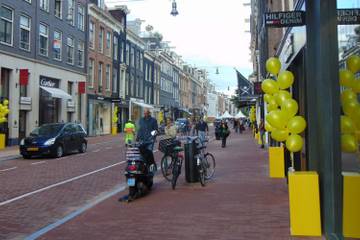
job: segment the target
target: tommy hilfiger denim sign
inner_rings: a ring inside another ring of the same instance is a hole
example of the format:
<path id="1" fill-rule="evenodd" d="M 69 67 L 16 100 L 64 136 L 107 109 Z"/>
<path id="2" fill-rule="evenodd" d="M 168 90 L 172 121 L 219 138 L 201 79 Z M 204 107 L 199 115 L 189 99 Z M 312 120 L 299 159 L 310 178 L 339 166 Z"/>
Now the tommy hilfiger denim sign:
<path id="1" fill-rule="evenodd" d="M 360 24 L 360 9 L 338 9 L 337 12 L 337 16 L 338 24 L 341 25 L 349 25 Z"/>
<path id="2" fill-rule="evenodd" d="M 305 25 L 305 12 L 303 11 L 288 11 L 284 12 L 273 12 L 265 13 L 264 16 L 265 23 L 266 27 L 276 27 L 280 28 L 283 27 L 287 27 L 300 26 Z"/>

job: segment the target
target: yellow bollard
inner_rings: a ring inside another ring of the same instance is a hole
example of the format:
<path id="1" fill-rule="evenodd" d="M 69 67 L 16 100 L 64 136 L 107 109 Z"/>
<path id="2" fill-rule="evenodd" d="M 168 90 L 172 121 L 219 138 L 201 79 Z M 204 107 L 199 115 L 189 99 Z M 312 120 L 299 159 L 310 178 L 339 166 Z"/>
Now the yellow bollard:
<path id="1" fill-rule="evenodd" d="M 117 126 L 112 126 L 112 135 L 117 135 Z"/>
<path id="2" fill-rule="evenodd" d="M 5 134 L 0 134 L 0 149 L 4 149 L 5 147 Z"/>
<path id="3" fill-rule="evenodd" d="M 284 147 L 269 147 L 269 176 L 272 178 L 285 178 L 285 166 L 284 151 Z"/>
<path id="4" fill-rule="evenodd" d="M 360 179 L 360 174 L 355 172 L 343 172 L 343 204 L 343 233 L 344 237 L 355 238 L 360 238 Z"/>
<path id="5" fill-rule="evenodd" d="M 290 230 L 292 236 L 322 236 L 321 229 L 320 207 L 319 192 L 319 183 L 318 176 L 317 172 L 308 171 L 308 172 L 288 172 L 289 186 L 289 194 L 290 216 Z"/>

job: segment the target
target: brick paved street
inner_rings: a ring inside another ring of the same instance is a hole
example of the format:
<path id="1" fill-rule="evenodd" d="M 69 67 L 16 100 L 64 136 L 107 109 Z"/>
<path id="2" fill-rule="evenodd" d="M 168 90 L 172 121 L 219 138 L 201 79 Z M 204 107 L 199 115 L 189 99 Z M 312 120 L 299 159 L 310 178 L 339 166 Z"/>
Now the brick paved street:
<path id="1" fill-rule="evenodd" d="M 288 195 L 285 180 L 268 178 L 267 152 L 259 148 L 249 134 L 239 135 L 232 133 L 227 148 L 221 149 L 219 141 L 214 141 L 209 144 L 209 151 L 215 154 L 217 167 L 214 179 L 202 188 L 199 183 L 193 184 L 186 184 L 183 171 L 176 191 L 171 190 L 170 183 L 166 182 L 161 176 L 157 176 L 155 187 L 150 195 L 129 204 L 117 202 L 119 194 L 111 197 L 54 229 L 41 236 L 40 239 L 188 239 L 277 239 L 301 239 L 289 237 L 289 228 Z M 308 239 L 321 239 L 319 238 L 304 238 Z"/>

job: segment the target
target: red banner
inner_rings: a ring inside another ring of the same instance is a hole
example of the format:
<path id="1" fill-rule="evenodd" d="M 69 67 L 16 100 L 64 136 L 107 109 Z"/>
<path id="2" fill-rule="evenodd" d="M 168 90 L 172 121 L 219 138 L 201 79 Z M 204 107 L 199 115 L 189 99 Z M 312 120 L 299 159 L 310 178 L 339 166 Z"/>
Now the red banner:
<path id="1" fill-rule="evenodd" d="M 78 82 L 78 93 L 81 94 L 85 94 L 86 90 L 85 88 L 86 84 L 85 82 Z"/>
<path id="2" fill-rule="evenodd" d="M 29 74 L 28 69 L 20 69 L 20 80 L 19 78 L 20 85 L 26 85 L 24 86 L 28 85 Z"/>

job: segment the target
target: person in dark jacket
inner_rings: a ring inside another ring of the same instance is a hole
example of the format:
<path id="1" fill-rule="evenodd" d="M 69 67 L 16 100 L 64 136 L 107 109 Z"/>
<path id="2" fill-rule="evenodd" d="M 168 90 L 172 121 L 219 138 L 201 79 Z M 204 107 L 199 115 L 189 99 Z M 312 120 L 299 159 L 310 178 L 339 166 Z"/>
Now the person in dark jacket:
<path id="1" fill-rule="evenodd" d="M 222 141 L 222 147 L 225 148 L 226 146 L 226 140 L 229 135 L 230 135 L 230 131 L 226 122 L 222 120 L 220 126 L 220 134 Z"/>
<path id="2" fill-rule="evenodd" d="M 151 113 L 149 109 L 144 109 L 144 117 L 140 119 L 139 124 L 139 129 L 137 135 L 137 141 L 148 142 L 152 140 L 151 132 L 155 130 L 158 131 L 158 125 L 156 119 L 151 116 Z M 150 142 L 147 146 L 146 148 L 142 149 L 142 153 L 150 164 L 154 164 L 155 170 L 156 168 L 156 164 L 154 159 L 153 152 L 154 142 Z"/>

